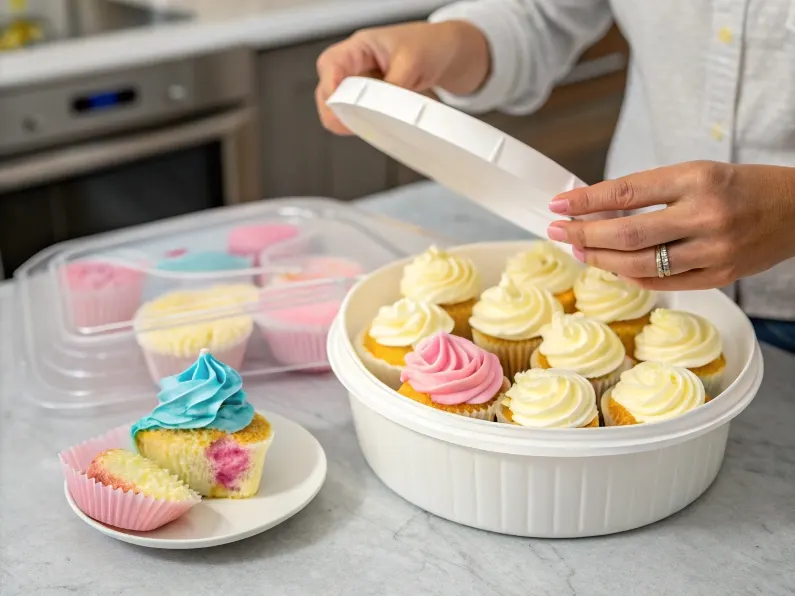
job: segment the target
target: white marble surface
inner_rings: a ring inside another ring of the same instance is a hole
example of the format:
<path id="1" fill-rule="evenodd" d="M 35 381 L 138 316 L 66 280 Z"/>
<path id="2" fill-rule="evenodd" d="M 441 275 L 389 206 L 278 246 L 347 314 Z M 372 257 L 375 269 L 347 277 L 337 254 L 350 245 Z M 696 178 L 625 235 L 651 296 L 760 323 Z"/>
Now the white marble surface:
<path id="1" fill-rule="evenodd" d="M 531 540 L 496 535 L 459 526 L 424 513 L 390 492 L 369 470 L 358 448 L 344 391 L 331 375 L 277 377 L 249 389 L 254 403 L 292 417 L 313 432 L 325 448 L 330 463 L 327 482 L 314 502 L 290 521 L 262 535 L 240 543 L 204 551 L 152 551 L 126 545 L 100 535 L 78 520 L 65 504 L 56 453 L 61 448 L 135 417 L 140 411 L 109 413 L 86 419 L 44 413 L 29 406 L 14 385 L 13 336 L 8 332 L 15 313 L 7 286 L 0 291 L 0 527 L 0 595 L 4 596 L 217 595 L 322 595 L 577 596 L 738 595 L 790 596 L 795 585 L 795 435 L 794 357 L 765 347 L 766 375 L 759 397 L 733 424 L 724 466 L 712 488 L 698 501 L 674 517 L 646 528 L 616 536 L 581 540 Z M 367 201 L 365 208 L 399 216 L 464 240 L 522 237 L 524 233 L 432 185 L 426 184 Z"/>
<path id="2" fill-rule="evenodd" d="M 36 83 L 59 77 L 79 75 L 103 69 L 129 67 L 155 60 L 184 56 L 242 44 L 261 49 L 329 36 L 377 24 L 424 17 L 436 8 L 446 4 L 449 0 L 108 0 L 177 9 L 187 12 L 191 18 L 185 22 L 116 32 L 84 39 L 61 41 L 13 52 L 0 53 L 0 90 Z"/>

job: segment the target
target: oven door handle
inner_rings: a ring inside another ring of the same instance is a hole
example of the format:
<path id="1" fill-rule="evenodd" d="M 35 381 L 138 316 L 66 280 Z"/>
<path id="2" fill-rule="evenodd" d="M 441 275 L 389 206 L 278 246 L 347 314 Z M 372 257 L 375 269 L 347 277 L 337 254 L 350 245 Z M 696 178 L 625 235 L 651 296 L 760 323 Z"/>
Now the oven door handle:
<path id="1" fill-rule="evenodd" d="M 0 193 L 28 186 L 33 186 L 79 175 L 172 151 L 199 145 L 214 140 L 223 140 L 235 136 L 242 130 L 254 125 L 255 119 L 253 109 L 241 108 L 190 122 L 143 133 L 130 134 L 119 137 L 42 152 L 0 163 Z"/>

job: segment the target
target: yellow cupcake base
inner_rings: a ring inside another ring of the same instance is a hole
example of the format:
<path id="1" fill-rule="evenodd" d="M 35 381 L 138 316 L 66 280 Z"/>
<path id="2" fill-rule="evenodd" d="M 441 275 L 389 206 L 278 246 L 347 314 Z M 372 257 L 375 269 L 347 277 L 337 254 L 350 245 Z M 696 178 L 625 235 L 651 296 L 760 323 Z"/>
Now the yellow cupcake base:
<path id="1" fill-rule="evenodd" d="M 576 312 L 576 297 L 572 288 L 563 292 L 554 295 L 563 308 L 565 314 L 572 314 Z"/>
<path id="2" fill-rule="evenodd" d="M 175 475 L 204 497 L 219 498 L 246 498 L 254 496 L 259 490 L 265 458 L 273 438 L 271 426 L 261 414 L 255 414 L 254 419 L 247 427 L 235 433 L 229 433 L 214 429 L 173 430 L 169 429 L 156 429 L 139 431 L 134 439 L 140 454 Z"/>
<path id="3" fill-rule="evenodd" d="M 496 395 L 489 401 L 482 404 L 470 404 L 448 405 L 441 404 L 434 402 L 428 394 L 417 392 L 407 383 L 403 383 L 398 390 L 398 393 L 416 402 L 435 409 L 441 411 L 461 416 L 489 421 L 493 421 L 494 417 L 494 410 L 501 392 Z"/>
<path id="4" fill-rule="evenodd" d="M 607 324 L 617 335 L 624 345 L 626 354 L 634 358 L 635 350 L 635 338 L 646 325 L 650 323 L 650 313 L 644 316 L 636 319 L 621 321 L 617 321 Z"/>
<path id="5" fill-rule="evenodd" d="M 459 303 L 447 305 L 438 305 L 454 320 L 454 326 L 452 334 L 472 340 L 472 330 L 469 323 L 477 299 L 472 299 L 467 301 Z"/>

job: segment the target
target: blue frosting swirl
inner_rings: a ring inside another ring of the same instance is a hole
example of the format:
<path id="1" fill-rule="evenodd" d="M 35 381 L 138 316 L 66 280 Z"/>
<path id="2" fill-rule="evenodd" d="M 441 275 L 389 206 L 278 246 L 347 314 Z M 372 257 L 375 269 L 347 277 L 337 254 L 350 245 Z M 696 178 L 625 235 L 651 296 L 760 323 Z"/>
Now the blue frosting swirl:
<path id="1" fill-rule="evenodd" d="M 140 419 L 130 428 L 133 440 L 138 431 L 152 429 L 216 429 L 231 433 L 240 431 L 252 422 L 255 412 L 253 406 L 247 402 L 240 375 L 232 368 L 215 359 L 208 351 L 203 349 L 196 362 L 188 369 L 177 375 L 164 378 L 160 381 L 161 390 L 157 397 L 159 404 L 154 409 L 151 414 Z"/>
<path id="2" fill-rule="evenodd" d="M 157 269 L 165 271 L 198 273 L 203 272 L 245 269 L 252 267 L 249 257 L 242 257 L 216 251 L 207 251 L 205 252 L 189 252 L 181 256 L 168 258 L 157 264 Z"/>

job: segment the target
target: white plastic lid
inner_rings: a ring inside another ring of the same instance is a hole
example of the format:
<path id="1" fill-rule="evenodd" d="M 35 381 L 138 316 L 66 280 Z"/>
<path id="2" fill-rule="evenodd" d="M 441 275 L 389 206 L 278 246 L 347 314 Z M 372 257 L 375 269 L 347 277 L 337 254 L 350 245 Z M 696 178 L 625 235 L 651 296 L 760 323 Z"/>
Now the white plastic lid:
<path id="1" fill-rule="evenodd" d="M 574 175 L 544 155 L 490 125 L 430 98 L 375 79 L 351 77 L 344 80 L 327 103 L 344 125 L 365 141 L 409 167 L 477 203 L 488 210 L 542 238 L 546 237 L 546 230 L 550 223 L 563 218 L 548 211 L 548 203 L 556 194 L 586 185 Z"/>

